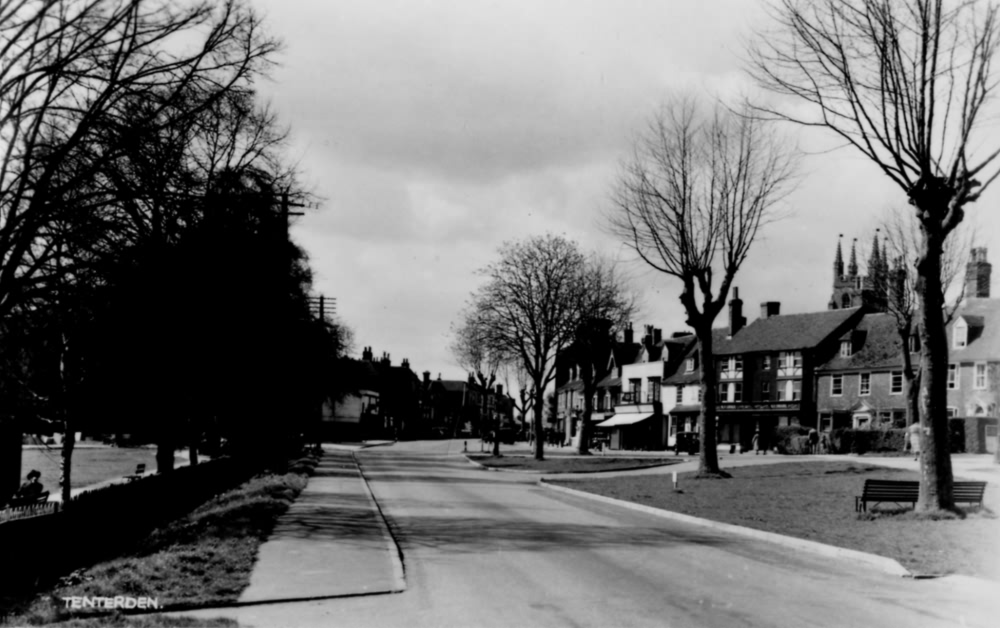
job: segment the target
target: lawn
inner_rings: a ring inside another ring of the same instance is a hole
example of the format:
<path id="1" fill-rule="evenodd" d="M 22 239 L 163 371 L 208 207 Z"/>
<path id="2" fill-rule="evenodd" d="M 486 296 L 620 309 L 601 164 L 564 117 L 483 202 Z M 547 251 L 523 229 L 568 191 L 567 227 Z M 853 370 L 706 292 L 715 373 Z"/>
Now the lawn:
<path id="1" fill-rule="evenodd" d="M 683 461 L 675 458 L 623 457 L 594 455 L 586 456 L 551 455 L 540 461 L 529 455 L 512 455 L 506 454 L 496 459 L 489 455 L 468 455 L 468 459 L 485 466 L 498 469 L 534 471 L 554 474 L 565 473 L 580 473 L 610 471 L 660 466 L 674 464 Z"/>
<path id="2" fill-rule="evenodd" d="M 679 475 L 680 492 L 674 492 L 669 477 L 664 475 L 562 480 L 555 483 L 572 488 L 708 519 L 769 531 L 894 558 L 913 573 L 924 574 L 958 573 L 1000 580 L 1000 520 L 988 510 L 974 509 L 965 520 L 918 521 L 910 514 L 874 516 L 857 515 L 854 510 L 854 496 L 859 495 L 865 478 L 917 480 L 918 474 L 864 464 L 860 462 L 804 463 L 794 462 L 730 469 L 734 477 L 727 480 L 697 480 L 689 472 Z M 996 491 L 998 487 L 988 486 L 986 492 Z"/>
<path id="3" fill-rule="evenodd" d="M 62 579 L 59 585 L 37 596 L 34 601 L 13 615 L 14 625 L 30 624 L 37 625 L 72 618 L 84 625 L 131 625 L 130 620 L 113 617 L 96 618 L 93 624 L 86 623 L 88 611 L 67 610 L 57 601 L 66 596 L 109 597 L 120 595 L 157 598 L 162 608 L 209 606 L 234 602 L 248 584 L 259 546 L 268 537 L 276 521 L 306 485 L 308 475 L 315 466 L 315 459 L 303 459 L 291 466 L 287 473 L 271 473 L 259 475 L 248 482 L 211 500 L 187 515 L 152 533 L 130 554 L 77 571 Z M 140 626 L 185 625 L 147 618 Z"/>
<path id="4" fill-rule="evenodd" d="M 72 460 L 71 487 L 78 488 L 133 473 L 138 463 L 145 463 L 148 470 L 156 470 L 155 448 L 135 448 L 100 447 L 74 449 Z M 45 489 L 54 495 L 59 493 L 60 463 L 61 456 L 59 446 L 43 449 L 22 449 L 21 477 L 23 482 L 28 471 L 35 469 L 41 472 L 41 481 Z"/>

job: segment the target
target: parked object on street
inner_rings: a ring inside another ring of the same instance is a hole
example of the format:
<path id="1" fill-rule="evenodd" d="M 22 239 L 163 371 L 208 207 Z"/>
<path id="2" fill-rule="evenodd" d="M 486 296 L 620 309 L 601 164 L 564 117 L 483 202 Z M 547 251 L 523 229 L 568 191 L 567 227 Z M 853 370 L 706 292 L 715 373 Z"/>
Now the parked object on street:
<path id="1" fill-rule="evenodd" d="M 137 480 L 141 478 L 145 473 L 146 467 L 145 463 L 138 463 L 135 470 L 133 474 L 131 474 L 124 476 L 129 482 Z"/>

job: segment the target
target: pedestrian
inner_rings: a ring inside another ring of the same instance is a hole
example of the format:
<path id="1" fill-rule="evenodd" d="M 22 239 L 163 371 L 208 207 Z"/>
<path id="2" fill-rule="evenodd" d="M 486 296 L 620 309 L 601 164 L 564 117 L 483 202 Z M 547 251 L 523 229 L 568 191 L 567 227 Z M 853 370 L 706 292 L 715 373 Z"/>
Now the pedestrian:
<path id="1" fill-rule="evenodd" d="M 759 455 L 760 447 L 760 435 L 758 429 L 754 434 L 752 440 L 752 446 L 756 455 Z"/>
<path id="2" fill-rule="evenodd" d="M 921 429 L 919 423 L 913 423 L 908 429 L 910 446 L 911 450 L 914 455 L 914 460 L 919 460 L 921 448 Z"/>
<path id="3" fill-rule="evenodd" d="M 819 437 L 817 430 L 814 428 L 810 428 L 808 435 L 809 449 L 811 454 L 815 454 L 818 453 L 818 449 Z"/>

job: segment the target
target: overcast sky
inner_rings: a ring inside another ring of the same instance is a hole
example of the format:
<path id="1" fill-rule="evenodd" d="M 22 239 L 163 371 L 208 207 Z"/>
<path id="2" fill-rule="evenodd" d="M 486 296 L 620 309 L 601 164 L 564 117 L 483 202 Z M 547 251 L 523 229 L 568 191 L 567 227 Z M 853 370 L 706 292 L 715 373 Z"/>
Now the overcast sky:
<path id="1" fill-rule="evenodd" d="M 753 89 L 741 69 L 743 43 L 766 17 L 756 0 L 504 0 L 332 2 L 328 0 L 254 0 L 272 33 L 286 43 L 280 64 L 260 90 L 292 129 L 291 157 L 299 164 L 304 180 L 324 201 L 299 220 L 291 232 L 312 258 L 316 290 L 337 299 L 337 313 L 356 333 L 356 355 L 365 346 L 391 354 L 394 364 L 407 357 L 414 371 L 456 379 L 466 376 L 449 353 L 450 329 L 480 278 L 475 271 L 492 261 L 501 242 L 549 232 L 573 238 L 586 248 L 631 261 L 628 251 L 601 228 L 619 161 L 627 154 L 631 137 L 666 97 L 686 90 L 724 97 Z M 905 196 L 870 163 L 847 149 L 805 157 L 799 186 L 786 202 L 788 217 L 766 229 L 736 279 L 748 318 L 755 319 L 762 301 L 781 301 L 782 314 L 825 309 L 831 293 L 832 263 L 838 234 L 859 239 L 861 260 L 866 260 L 875 225 L 887 207 L 905 205 Z M 636 288 L 643 296 L 643 314 L 636 327 L 649 323 L 670 332 L 685 329 L 678 281 L 629 262 Z M 971 209 L 981 245 L 990 247 L 990 260 L 1000 261 L 998 194 L 995 188 Z M 788 128 L 789 140 L 815 153 L 823 141 Z"/>

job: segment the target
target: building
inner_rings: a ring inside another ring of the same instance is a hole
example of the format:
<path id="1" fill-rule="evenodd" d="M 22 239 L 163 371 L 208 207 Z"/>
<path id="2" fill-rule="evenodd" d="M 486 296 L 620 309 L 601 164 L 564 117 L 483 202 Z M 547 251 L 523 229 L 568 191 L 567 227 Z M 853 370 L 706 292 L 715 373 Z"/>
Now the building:
<path id="1" fill-rule="evenodd" d="M 859 323 L 865 311 L 861 307 L 841 308 L 811 313 L 780 315 L 780 302 L 761 303 L 761 316 L 747 327 L 737 327 L 740 321 L 742 302 L 735 298 L 730 304 L 730 337 L 714 346 L 714 358 L 718 376 L 717 405 L 718 443 L 750 449 L 755 430 L 766 436 L 779 426 L 799 425 L 815 427 L 817 419 L 817 402 L 813 385 L 816 369 L 827 362 L 840 348 L 842 338 Z"/>
<path id="2" fill-rule="evenodd" d="M 619 402 L 613 406 L 613 414 L 596 426 L 608 434 L 610 449 L 642 449 L 657 450 L 667 448 L 671 441 L 670 416 L 663 411 L 664 381 L 678 369 L 694 342 L 694 336 L 689 332 L 677 332 L 670 338 L 664 339 L 659 328 L 647 326 L 636 359 L 629 364 L 622 365 L 620 379 L 623 389 Z"/>
<path id="3" fill-rule="evenodd" d="M 991 266 L 987 261 L 987 249 L 977 248 L 972 250 L 966 272 L 965 299 L 947 328 L 949 353 L 948 396 L 949 414 L 953 416 L 998 416 L 1000 412 L 1000 299 L 990 299 Z"/>
<path id="4" fill-rule="evenodd" d="M 886 308 L 887 296 L 891 274 L 885 248 L 884 242 L 880 243 L 876 229 L 868 262 L 868 274 L 862 275 L 859 271 L 857 259 L 857 239 L 852 242 L 850 258 L 845 271 L 841 242 L 838 240 L 833 267 L 833 290 L 827 309 L 845 309 L 863 307 L 868 311 L 884 312 Z"/>
<path id="5" fill-rule="evenodd" d="M 426 437 L 439 438 L 479 437 L 490 432 L 499 424 L 503 430 L 513 427 L 513 400 L 505 393 L 502 384 L 487 388 L 477 381 L 472 373 L 466 380 L 443 380 L 440 375 L 432 382 L 429 371 L 424 371 L 422 384 L 422 415 L 421 434 Z"/>
<path id="6" fill-rule="evenodd" d="M 901 338 L 897 330 L 897 320 L 892 314 L 872 313 L 864 315 L 853 329 L 845 331 L 839 339 L 839 349 L 823 364 L 816 369 L 816 393 L 819 431 L 841 428 L 906 427 L 906 401 Z M 910 355 L 915 364 L 919 359 L 919 353 L 915 351 Z"/>

